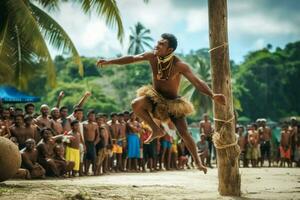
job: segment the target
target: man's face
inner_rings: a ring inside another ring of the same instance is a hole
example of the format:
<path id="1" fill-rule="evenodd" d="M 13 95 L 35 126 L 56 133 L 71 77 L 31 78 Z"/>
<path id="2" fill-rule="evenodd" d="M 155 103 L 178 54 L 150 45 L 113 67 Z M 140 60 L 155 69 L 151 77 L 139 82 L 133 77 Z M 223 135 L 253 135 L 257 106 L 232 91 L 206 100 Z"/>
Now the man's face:
<path id="1" fill-rule="evenodd" d="M 49 140 L 52 135 L 51 131 L 47 130 L 45 130 L 43 136 L 42 136 L 44 140 Z"/>
<path id="2" fill-rule="evenodd" d="M 136 120 L 136 117 L 134 113 L 130 115 L 130 119 L 132 120 Z"/>
<path id="3" fill-rule="evenodd" d="M 25 146 L 26 144 L 26 148 L 29 150 L 31 150 L 35 147 L 35 143 L 34 140 L 28 140 L 30 141 L 26 141 Z"/>
<path id="4" fill-rule="evenodd" d="M 34 112 L 34 107 L 32 106 L 28 106 L 26 109 L 26 113 L 30 115 L 32 115 Z"/>
<path id="5" fill-rule="evenodd" d="M 77 123 L 73 125 L 72 128 L 73 131 L 78 132 L 79 130 L 79 123 Z"/>
<path id="6" fill-rule="evenodd" d="M 120 116 L 122 115 L 118 116 L 118 121 L 121 122 L 124 120 L 124 116 Z"/>
<path id="7" fill-rule="evenodd" d="M 60 112 L 60 114 L 62 118 L 66 118 L 68 115 L 68 109 L 62 109 Z"/>
<path id="8" fill-rule="evenodd" d="M 59 110 L 52 110 L 51 114 L 54 120 L 55 119 L 59 119 L 60 115 Z"/>
<path id="9" fill-rule="evenodd" d="M 112 122 L 116 122 L 118 118 L 115 114 L 114 116 L 111 117 Z"/>
<path id="10" fill-rule="evenodd" d="M 83 117 L 83 111 L 76 111 L 78 112 L 74 113 L 75 118 L 80 121 L 82 121 Z"/>
<path id="11" fill-rule="evenodd" d="M 104 123 L 104 118 L 103 117 L 99 117 L 97 120 L 97 123 L 100 125 Z"/>
<path id="12" fill-rule="evenodd" d="M 49 111 L 49 108 L 47 107 L 42 107 L 41 110 L 42 115 L 44 116 L 48 115 Z"/>
<path id="13" fill-rule="evenodd" d="M 127 122 L 130 118 L 129 114 L 124 114 L 124 121 L 126 121 Z"/>
<path id="14" fill-rule="evenodd" d="M 32 124 L 32 120 L 34 119 L 30 118 L 25 118 L 24 122 L 28 125 L 31 125 Z"/>
<path id="15" fill-rule="evenodd" d="M 201 140 L 202 142 L 205 141 L 205 136 L 203 135 L 201 135 Z"/>
<path id="16" fill-rule="evenodd" d="M 88 115 L 88 120 L 91 121 L 95 121 L 95 114 L 92 113 Z"/>
<path id="17" fill-rule="evenodd" d="M 173 49 L 171 48 L 169 48 L 168 40 L 161 38 L 157 43 L 157 44 L 154 49 L 154 54 L 157 56 L 164 57 L 172 53 Z"/>
<path id="18" fill-rule="evenodd" d="M 9 110 L 4 110 L 2 114 L 2 115 L 4 119 L 8 119 L 10 117 L 10 113 Z"/>
<path id="19" fill-rule="evenodd" d="M 17 116 L 15 121 L 16 125 L 20 126 L 21 125 L 22 125 L 24 121 L 23 118 L 24 117 L 18 116 Z"/>
<path id="20" fill-rule="evenodd" d="M 206 121 L 208 121 L 208 116 L 206 114 L 204 117 L 205 122 Z"/>

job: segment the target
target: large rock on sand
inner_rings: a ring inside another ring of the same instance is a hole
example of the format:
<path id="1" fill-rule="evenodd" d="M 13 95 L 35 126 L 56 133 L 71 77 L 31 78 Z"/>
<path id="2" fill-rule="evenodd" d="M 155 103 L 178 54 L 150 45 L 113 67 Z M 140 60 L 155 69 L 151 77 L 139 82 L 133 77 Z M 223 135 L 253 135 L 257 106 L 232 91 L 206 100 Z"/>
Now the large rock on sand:
<path id="1" fill-rule="evenodd" d="M 14 176 L 17 172 L 21 165 L 21 155 L 18 148 L 13 142 L 6 138 L 2 137 L 0 137 L 0 182 L 4 181 Z"/>

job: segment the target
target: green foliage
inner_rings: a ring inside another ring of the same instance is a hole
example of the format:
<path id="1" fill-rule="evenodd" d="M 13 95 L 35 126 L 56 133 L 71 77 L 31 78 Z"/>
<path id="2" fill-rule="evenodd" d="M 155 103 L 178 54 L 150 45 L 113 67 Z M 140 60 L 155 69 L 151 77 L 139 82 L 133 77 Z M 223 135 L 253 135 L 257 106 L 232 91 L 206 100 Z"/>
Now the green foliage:
<path id="1" fill-rule="evenodd" d="M 56 71 L 47 46 L 46 42 L 56 49 L 61 50 L 66 53 L 71 55 L 74 63 L 73 69 L 76 65 L 79 72 L 71 70 L 69 74 L 74 75 L 78 72 L 82 77 L 83 73 L 83 65 L 77 50 L 68 35 L 60 25 L 47 13 L 41 7 L 50 11 L 58 9 L 62 1 L 55 0 L 51 1 L 47 0 L 2 0 L 0 3 L 0 75 L 0 83 L 14 85 L 22 89 L 27 89 L 32 76 L 37 76 L 38 74 L 47 75 L 48 85 L 53 88 L 56 84 Z M 114 0 L 84 0 L 80 1 L 68 0 L 64 1 L 79 3 L 86 14 L 95 11 L 99 15 L 104 18 L 109 26 L 116 26 L 118 29 L 118 38 L 122 41 L 124 33 L 123 27 L 116 1 Z M 95 74 L 92 68 L 87 68 L 88 75 Z"/>
<path id="2" fill-rule="evenodd" d="M 299 87 L 300 83 L 300 42 L 288 44 L 284 49 L 277 48 L 273 53 L 267 48 L 257 51 L 249 53 L 246 57 L 244 62 L 240 65 L 237 73 L 236 74 L 236 82 L 238 90 L 237 94 L 242 106 L 243 110 L 241 114 L 249 117 L 254 120 L 260 117 L 268 117 L 276 120 L 284 116 L 293 115 L 300 115 L 300 107 L 299 103 L 300 99 Z"/>

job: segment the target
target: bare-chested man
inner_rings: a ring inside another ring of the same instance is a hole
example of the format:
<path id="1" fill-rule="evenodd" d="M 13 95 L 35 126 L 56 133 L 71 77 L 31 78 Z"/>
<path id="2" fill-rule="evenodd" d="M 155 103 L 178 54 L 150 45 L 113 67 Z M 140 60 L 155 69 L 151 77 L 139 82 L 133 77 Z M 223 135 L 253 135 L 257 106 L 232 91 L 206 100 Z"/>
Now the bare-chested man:
<path id="1" fill-rule="evenodd" d="M 208 142 L 209 152 L 207 162 L 206 164 L 210 167 L 212 167 L 211 162 L 211 158 L 213 147 L 212 137 L 213 129 L 211 122 L 209 119 L 208 113 L 203 115 L 203 120 L 200 121 L 200 137 L 203 133 L 204 134 L 207 142 Z"/>
<path id="2" fill-rule="evenodd" d="M 122 160 L 123 146 L 123 142 L 120 136 L 121 132 L 120 122 L 119 124 L 118 119 L 117 113 L 111 113 L 110 118 L 111 116 L 111 121 L 108 123 L 110 127 L 111 134 L 113 147 L 113 157 L 111 161 L 112 163 L 113 168 L 117 171 L 122 171 Z M 116 160 L 117 166 L 113 166 L 114 160 Z"/>
<path id="3" fill-rule="evenodd" d="M 271 167 L 271 148 L 272 130 L 267 126 L 266 125 L 266 119 L 261 119 L 261 126 L 258 130 L 260 138 L 260 142 L 261 158 L 261 167 L 263 166 L 265 157 L 266 156 L 269 162 L 269 167 Z"/>
<path id="4" fill-rule="evenodd" d="M 45 174 L 46 172 L 44 168 L 37 162 L 38 158 L 38 152 L 36 148 L 35 141 L 32 139 L 27 139 L 25 143 L 26 145 L 26 146 L 22 151 L 21 149 L 22 163 L 22 168 L 29 170 L 32 179 L 33 178 L 45 178 Z"/>
<path id="5" fill-rule="evenodd" d="M 49 113 L 49 109 L 48 105 L 44 104 L 42 105 L 41 105 L 40 109 L 41 115 L 36 118 L 36 123 L 39 127 L 40 129 L 45 128 L 51 128 L 51 124 L 50 119 L 48 115 Z"/>
<path id="6" fill-rule="evenodd" d="M 244 135 L 244 131 L 245 131 L 243 126 L 238 126 L 237 129 L 238 140 L 238 144 L 240 148 L 241 152 L 240 154 L 239 165 L 240 167 L 240 160 L 244 161 L 243 162 L 243 167 L 246 167 L 247 166 L 246 155 L 246 136 Z"/>
<path id="7" fill-rule="evenodd" d="M 95 112 L 94 110 L 90 110 L 87 115 L 87 119 L 88 119 L 83 125 L 84 139 L 86 148 L 85 165 L 85 173 L 88 175 L 90 167 L 90 164 L 92 164 L 92 169 L 95 176 L 96 174 L 95 168 L 96 154 L 96 150 L 95 146 L 99 141 L 98 125 L 97 124 L 95 121 Z"/>
<path id="8" fill-rule="evenodd" d="M 118 116 L 118 120 L 120 128 L 120 136 L 119 140 L 123 141 L 122 142 L 122 168 L 123 166 L 122 170 L 124 171 L 126 162 L 127 152 L 127 148 L 126 131 L 126 122 L 124 117 L 124 113 L 119 113 Z"/>
<path id="9" fill-rule="evenodd" d="M 137 171 L 137 159 L 141 158 L 140 157 L 140 141 L 138 135 L 138 134 L 141 130 L 138 121 L 136 120 L 136 116 L 134 112 L 131 112 L 130 114 L 130 118 L 127 122 L 127 126 L 126 131 L 127 129 L 128 145 L 128 169 L 126 170 L 130 171 L 134 170 Z"/>
<path id="10" fill-rule="evenodd" d="M 280 167 L 285 166 L 285 162 L 289 165 L 287 166 L 291 166 L 291 130 L 288 129 L 288 125 L 286 124 L 285 123 L 282 127 L 280 143 L 280 154 L 281 160 Z"/>
<path id="11" fill-rule="evenodd" d="M 259 135 L 257 130 L 257 126 L 255 123 L 251 125 L 248 130 L 248 142 L 247 155 L 246 155 L 248 160 L 251 160 L 252 167 L 256 167 L 257 165 L 258 156 L 259 152 L 258 146 L 259 142 Z"/>
<path id="12" fill-rule="evenodd" d="M 73 162 L 75 163 L 74 167 L 72 171 L 72 175 L 74 176 L 79 172 L 80 166 L 80 149 L 81 137 L 79 130 L 79 122 L 78 120 L 74 120 L 71 122 L 71 126 L 72 130 L 69 132 L 68 133 L 69 138 L 70 136 L 70 140 L 67 142 L 65 158 L 66 158 L 66 161 Z"/>
<path id="13" fill-rule="evenodd" d="M 33 119 L 32 115 L 25 115 L 24 119 L 25 127 L 25 135 L 26 135 L 30 138 L 34 139 L 36 144 L 40 141 L 41 137 L 39 132 L 38 127 L 37 125 L 33 123 Z"/>
<path id="14" fill-rule="evenodd" d="M 108 131 L 106 127 L 105 120 L 103 114 L 97 114 L 96 120 L 99 128 L 99 141 L 97 145 L 96 146 L 97 153 L 96 170 L 96 175 L 98 175 L 106 173 L 106 169 L 108 158 L 107 146 L 109 143 L 109 138 L 110 136 Z M 102 168 L 102 173 L 101 171 Z"/>
<path id="15" fill-rule="evenodd" d="M 25 115 L 29 115 L 33 117 L 34 115 L 35 107 L 33 103 L 27 103 L 27 105 L 26 103 L 24 107 L 25 111 Z"/>
<path id="16" fill-rule="evenodd" d="M 58 108 L 55 107 L 51 109 L 51 115 L 52 119 L 50 121 L 51 127 L 53 131 L 54 135 L 59 135 L 64 133 L 63 127 L 60 119 L 60 113 Z"/>
<path id="17" fill-rule="evenodd" d="M 25 129 L 24 120 L 24 116 L 21 114 L 19 114 L 15 116 L 15 125 L 10 128 L 11 136 L 11 137 L 15 137 L 17 140 L 18 145 L 20 150 L 24 148 L 25 148 L 25 141 L 30 138 L 32 138 L 32 135 L 27 135 Z"/>
<path id="18" fill-rule="evenodd" d="M 38 159 L 39 164 L 41 164 L 46 171 L 46 175 L 58 177 L 61 175 L 60 172 L 65 170 L 65 166 L 58 162 L 54 159 L 54 151 L 55 142 L 60 139 L 62 139 L 62 136 L 60 135 L 53 137 L 53 134 L 52 129 L 48 128 L 44 128 L 41 130 L 41 134 L 42 140 L 38 143 L 37 148 L 39 154 Z"/>
<path id="19" fill-rule="evenodd" d="M 300 139 L 298 133 L 299 135 L 298 124 L 296 117 L 291 117 L 290 120 L 291 120 L 290 123 L 290 128 L 289 128 L 291 131 L 291 160 L 293 162 L 295 161 L 296 163 L 295 157 L 297 145 L 297 143 L 299 143 L 298 139 L 299 140 Z"/>
<path id="20" fill-rule="evenodd" d="M 153 86 L 145 86 L 138 90 L 138 98 L 135 99 L 132 104 L 133 111 L 144 121 L 149 124 L 153 132 L 152 134 L 146 142 L 150 142 L 157 137 L 162 137 L 165 133 L 154 121 L 152 117 L 165 121 L 170 118 L 176 126 L 178 131 L 192 155 L 196 163 L 199 170 L 204 170 L 205 174 L 207 170 L 202 164 L 197 153 L 196 145 L 188 131 L 185 116 L 193 112 L 193 108 L 192 104 L 179 96 L 178 93 L 182 75 L 195 86 L 199 92 L 206 94 L 218 103 L 225 104 L 225 97 L 221 94 L 214 94 L 206 83 L 196 77 L 193 73 L 188 65 L 182 61 L 176 56 L 172 55 L 177 47 L 177 40 L 175 36 L 171 34 L 162 34 L 161 38 L 158 42 L 153 52 L 149 52 L 134 56 L 127 56 L 110 60 L 99 60 L 97 64 L 101 66 L 113 64 L 118 64 L 122 65 L 140 61 L 148 61 L 151 66 L 153 78 Z"/>
<path id="21" fill-rule="evenodd" d="M 60 114 L 60 121 L 63 128 L 63 132 L 65 133 L 69 133 L 67 132 L 71 131 L 71 120 L 72 119 L 68 118 L 68 108 L 66 106 L 62 106 L 59 110 Z"/>
<path id="22" fill-rule="evenodd" d="M 12 125 L 12 120 L 10 120 L 10 113 L 8 108 L 4 108 L 2 112 L 2 116 L 0 122 L 0 138 L 1 136 L 3 137 L 10 138 L 11 136 L 10 129 L 9 129 Z"/>

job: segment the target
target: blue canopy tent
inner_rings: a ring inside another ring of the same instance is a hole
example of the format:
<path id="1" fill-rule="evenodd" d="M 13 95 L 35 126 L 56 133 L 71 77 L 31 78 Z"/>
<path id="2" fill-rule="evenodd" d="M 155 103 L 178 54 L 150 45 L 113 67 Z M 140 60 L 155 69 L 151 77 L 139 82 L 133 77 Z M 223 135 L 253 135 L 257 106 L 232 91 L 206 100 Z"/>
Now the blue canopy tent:
<path id="1" fill-rule="evenodd" d="M 0 86 L 0 99 L 1 99 L 3 103 L 19 103 L 32 102 L 36 102 L 40 101 L 40 98 L 38 97 L 31 96 L 22 92 L 17 90 L 16 88 L 9 86 Z"/>

